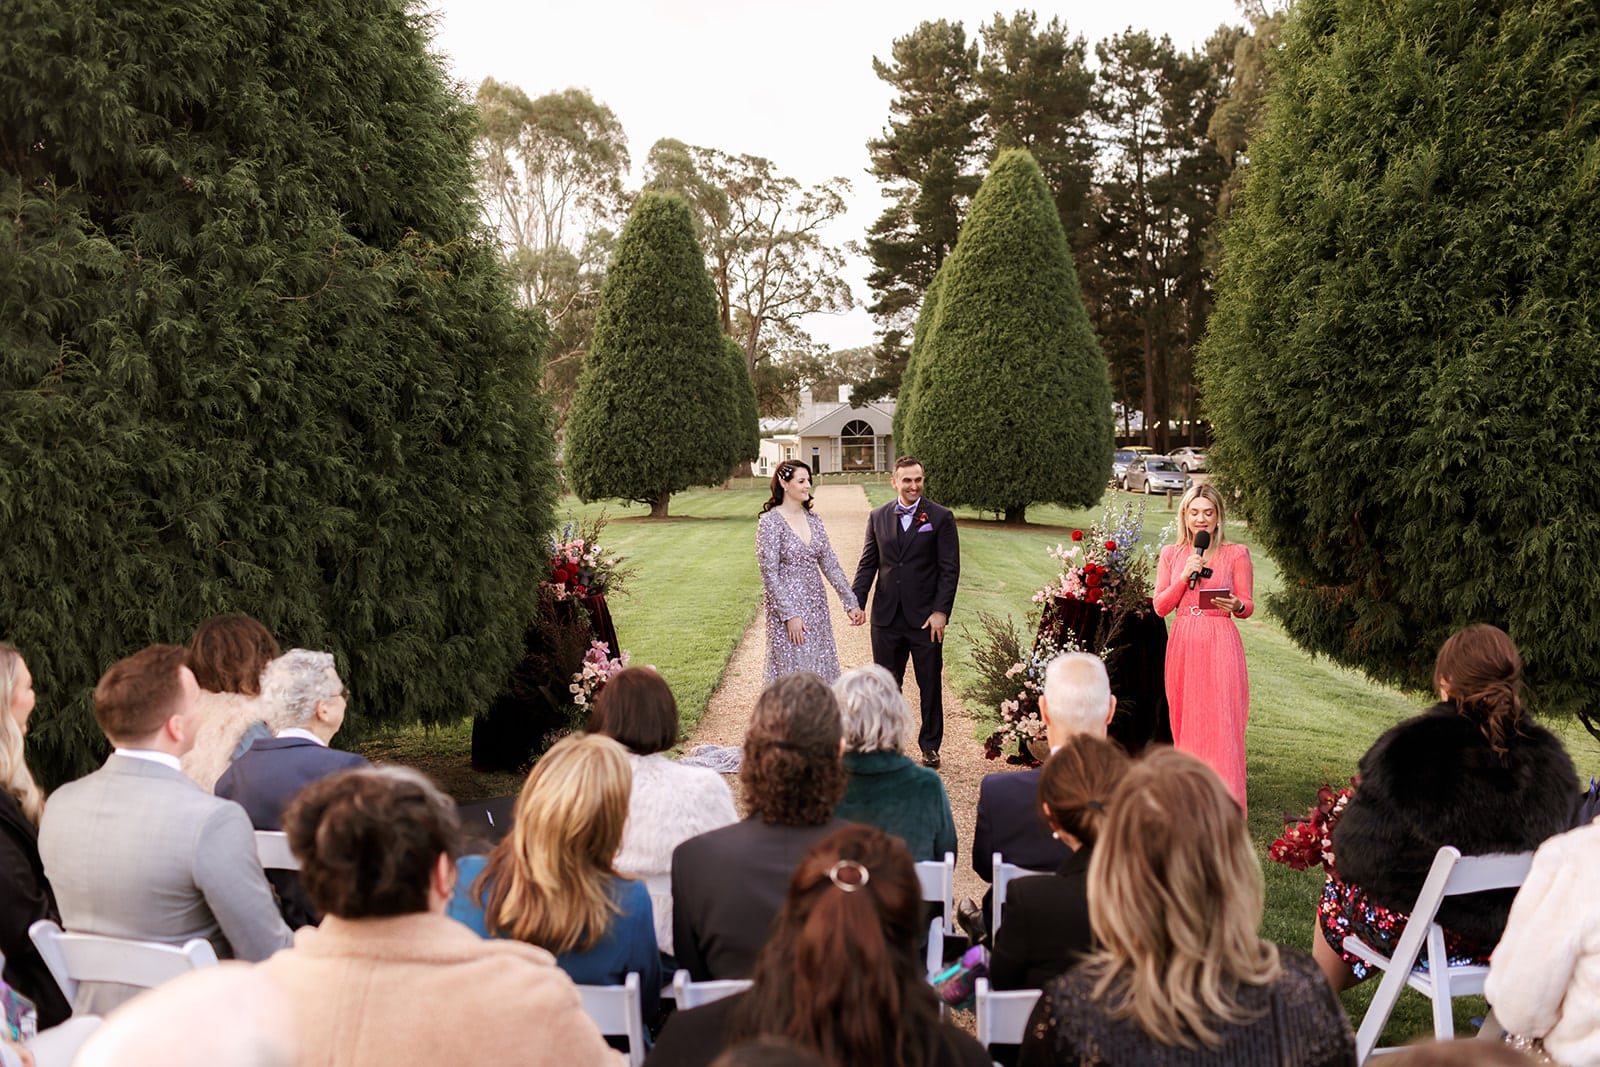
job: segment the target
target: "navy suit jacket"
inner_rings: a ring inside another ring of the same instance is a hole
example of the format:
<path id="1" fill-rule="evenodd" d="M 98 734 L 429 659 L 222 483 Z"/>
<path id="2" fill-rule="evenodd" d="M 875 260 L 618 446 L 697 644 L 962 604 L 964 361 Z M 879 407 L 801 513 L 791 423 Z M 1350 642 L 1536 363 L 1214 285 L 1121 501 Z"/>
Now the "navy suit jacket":
<path id="1" fill-rule="evenodd" d="M 987 775 L 981 781 L 973 843 L 972 867 L 986 881 L 993 881 L 992 853 L 999 851 L 1006 862 L 1034 870 L 1048 871 L 1057 869 L 1072 853 L 1067 847 L 1052 837 L 1039 806 L 1037 792 L 1041 769 L 1017 772 L 1000 772 Z"/>
<path id="2" fill-rule="evenodd" d="M 328 748 L 308 739 L 295 737 L 277 737 L 257 741 L 226 770 L 216 784 L 215 795 L 235 801 L 244 807 L 256 830 L 282 830 L 282 814 L 289 803 L 306 785 L 339 771 L 369 765 L 369 761 L 356 754 Z"/>
<path id="3" fill-rule="evenodd" d="M 870 512 L 864 546 L 852 587 L 858 603 L 864 605 L 876 579 L 876 593 L 872 600 L 871 623 L 879 627 L 893 625 L 898 609 L 912 628 L 919 628 L 934 611 L 950 616 L 960 571 L 958 533 L 952 511 L 927 499 L 920 499 L 916 514 L 927 513 L 927 531 L 914 523 L 909 533 L 903 535 L 894 500 Z"/>

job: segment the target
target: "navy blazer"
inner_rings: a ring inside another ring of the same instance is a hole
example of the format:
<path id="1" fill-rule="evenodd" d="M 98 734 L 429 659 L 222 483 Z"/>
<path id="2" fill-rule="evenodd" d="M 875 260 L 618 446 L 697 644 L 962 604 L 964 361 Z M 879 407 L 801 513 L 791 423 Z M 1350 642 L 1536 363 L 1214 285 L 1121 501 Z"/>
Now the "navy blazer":
<path id="1" fill-rule="evenodd" d="M 864 605 L 876 579 L 876 593 L 872 600 L 871 622 L 875 626 L 887 626 L 894 623 L 897 611 L 903 611 L 907 624 L 918 629 L 934 611 L 950 616 L 960 571 L 958 533 L 952 511 L 924 498 L 917 503 L 910 532 L 903 534 L 893 501 L 873 510 L 869 516 L 864 545 L 852 587 L 858 603 Z M 915 518 L 925 511 L 927 523 L 915 525 Z"/>
<path id="2" fill-rule="evenodd" d="M 369 766 L 369 761 L 356 754 L 333 749 L 300 737 L 276 737 L 257 741 L 226 770 L 216 783 L 215 795 L 235 801 L 244 807 L 256 830 L 282 830 L 282 815 L 289 803 L 306 785 L 341 770 Z"/>
<path id="3" fill-rule="evenodd" d="M 1067 847 L 1053 837 L 1040 809 L 1037 794 L 1041 768 L 1017 772 L 999 772 L 986 775 L 981 781 L 973 843 L 972 868 L 985 881 L 993 881 L 992 854 L 999 851 L 1006 862 L 1034 870 L 1048 871 L 1057 869 L 1072 853 Z"/>

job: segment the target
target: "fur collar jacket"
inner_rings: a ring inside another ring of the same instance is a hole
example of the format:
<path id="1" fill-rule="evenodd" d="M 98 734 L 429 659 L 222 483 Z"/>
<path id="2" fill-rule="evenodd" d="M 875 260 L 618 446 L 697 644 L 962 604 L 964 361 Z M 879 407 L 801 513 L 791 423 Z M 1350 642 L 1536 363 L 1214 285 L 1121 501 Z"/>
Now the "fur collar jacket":
<path id="1" fill-rule="evenodd" d="M 1494 753 L 1479 725 L 1443 703 L 1386 731 L 1360 761 L 1360 783 L 1332 835 L 1338 876 L 1363 888 L 1374 903 L 1405 913 L 1413 906 L 1438 848 L 1452 844 L 1465 855 L 1531 852 L 1547 838 L 1568 829 L 1579 794 L 1574 765 L 1559 739 L 1543 727 L 1525 720 L 1519 734 L 1511 738 L 1504 759 Z M 1515 892 L 1507 890 L 1447 898 L 1439 914 L 1440 924 L 1487 950 L 1499 941 Z"/>

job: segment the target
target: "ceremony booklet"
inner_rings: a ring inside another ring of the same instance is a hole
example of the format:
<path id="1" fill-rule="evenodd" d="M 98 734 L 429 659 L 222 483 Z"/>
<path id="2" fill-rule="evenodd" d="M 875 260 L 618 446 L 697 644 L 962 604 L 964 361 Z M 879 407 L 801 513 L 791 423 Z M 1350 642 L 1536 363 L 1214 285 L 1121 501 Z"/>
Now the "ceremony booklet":
<path id="1" fill-rule="evenodd" d="M 1198 605 L 1203 609 L 1217 609 L 1215 601 L 1218 597 L 1231 598 L 1232 594 L 1231 588 L 1226 587 L 1199 590 Z"/>

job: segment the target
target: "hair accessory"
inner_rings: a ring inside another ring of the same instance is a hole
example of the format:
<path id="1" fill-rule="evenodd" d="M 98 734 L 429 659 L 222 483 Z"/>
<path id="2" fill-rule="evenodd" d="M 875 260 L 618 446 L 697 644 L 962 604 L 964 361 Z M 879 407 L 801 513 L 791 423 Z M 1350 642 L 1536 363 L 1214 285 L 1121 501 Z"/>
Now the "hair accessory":
<path id="1" fill-rule="evenodd" d="M 778 473 L 780 480 L 785 481 L 791 480 L 795 472 L 795 466 L 788 464 L 779 466 Z"/>
<path id="2" fill-rule="evenodd" d="M 852 893 L 860 889 L 870 881 L 870 872 L 862 863 L 852 859 L 840 859 L 829 870 L 828 875 L 833 884 L 843 892 Z M 845 877 L 848 872 L 854 872 L 853 878 Z"/>
<path id="3" fill-rule="evenodd" d="M 1086 802 L 1085 807 L 1104 814 L 1104 808 L 1101 802 L 1096 799 L 1092 799 Z"/>

